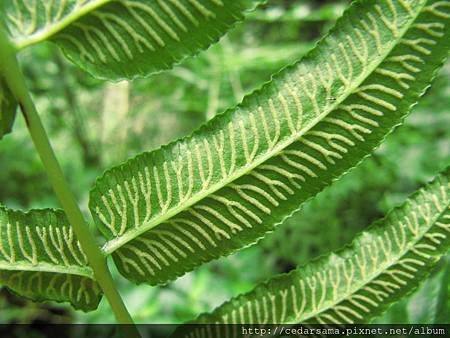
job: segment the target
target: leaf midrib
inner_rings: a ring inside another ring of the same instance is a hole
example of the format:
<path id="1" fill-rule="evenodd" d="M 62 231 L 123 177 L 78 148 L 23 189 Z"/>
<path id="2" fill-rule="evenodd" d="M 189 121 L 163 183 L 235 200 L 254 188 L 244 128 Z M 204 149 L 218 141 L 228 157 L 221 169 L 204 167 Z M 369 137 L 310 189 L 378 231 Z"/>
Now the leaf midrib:
<path id="1" fill-rule="evenodd" d="M 450 199 L 439 213 L 435 216 L 433 221 L 430 222 L 430 226 L 419 236 L 413 241 L 411 241 L 409 245 L 406 245 L 405 249 L 400 253 L 396 255 L 388 262 L 382 265 L 382 267 L 376 270 L 372 277 L 366 279 L 362 282 L 358 284 L 358 287 L 353 288 L 350 292 L 339 298 L 328 306 L 318 311 L 311 313 L 308 317 L 302 318 L 297 318 L 292 322 L 287 323 L 290 324 L 294 324 L 319 316 L 344 301 L 348 299 L 359 291 L 365 286 L 376 280 L 388 269 L 396 264 L 418 244 L 429 232 L 436 224 L 436 223 L 447 211 L 450 206 Z M 355 283 L 351 284 L 355 286 Z"/>
<path id="2" fill-rule="evenodd" d="M 38 264 L 34 265 L 24 262 L 15 262 L 14 264 L 2 262 L 0 262 L 0 270 L 14 271 L 29 272 L 36 272 L 65 274 L 76 275 L 89 278 L 94 279 L 93 273 L 90 268 L 73 265 L 54 265 L 49 263 L 43 262 L 39 262 Z"/>
<path id="3" fill-rule="evenodd" d="M 345 100 L 360 86 L 363 81 L 371 75 L 374 71 L 386 58 L 398 44 L 398 43 L 409 30 L 421 13 L 427 2 L 424 1 L 416 13 L 410 20 L 408 25 L 401 29 L 397 38 L 393 38 L 390 45 L 383 56 L 373 61 L 371 66 L 368 65 L 365 72 L 360 75 L 354 82 L 355 84 L 352 86 L 338 98 L 334 100 L 332 105 L 321 114 L 312 120 L 309 126 L 296 133 L 291 135 L 261 156 L 249 165 L 245 165 L 223 180 L 213 185 L 208 189 L 199 193 L 187 202 L 171 209 L 171 210 L 147 223 L 142 225 L 138 228 L 131 229 L 119 237 L 106 242 L 102 248 L 105 255 L 109 255 L 119 248 L 135 238 L 185 210 L 191 206 L 253 170 L 258 166 L 274 156 L 293 143 L 316 125 L 326 116 L 331 112 L 337 109 L 341 103 Z M 320 41 L 325 41 L 326 37 Z"/>
<path id="4" fill-rule="evenodd" d="M 38 30 L 34 33 L 30 35 L 26 36 L 21 36 L 13 40 L 15 47 L 19 50 L 23 49 L 31 45 L 47 40 L 54 35 L 61 31 L 72 23 L 84 16 L 104 5 L 115 0 L 96 0 L 88 4 L 84 5 L 77 10 L 70 13 L 54 24 L 49 26 L 49 28 L 45 28 Z"/>

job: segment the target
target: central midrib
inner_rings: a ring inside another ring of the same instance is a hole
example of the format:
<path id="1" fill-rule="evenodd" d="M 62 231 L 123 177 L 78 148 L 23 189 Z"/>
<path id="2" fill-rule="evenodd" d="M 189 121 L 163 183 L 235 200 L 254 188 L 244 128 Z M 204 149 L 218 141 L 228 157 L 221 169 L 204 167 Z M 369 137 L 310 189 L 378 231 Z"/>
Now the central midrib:
<path id="1" fill-rule="evenodd" d="M 382 57 L 373 61 L 371 65 L 366 67 L 366 72 L 364 72 L 354 81 L 354 85 L 350 88 L 334 101 L 334 105 L 327 109 L 320 115 L 313 119 L 309 126 L 288 137 L 263 155 L 259 156 L 255 161 L 248 165 L 243 166 L 225 179 L 211 186 L 210 188 L 200 192 L 192 198 L 186 203 L 173 208 L 162 216 L 158 217 L 147 223 L 128 231 L 122 235 L 105 243 L 101 250 L 107 255 L 112 253 L 123 245 L 156 226 L 171 218 L 175 215 L 185 210 L 191 206 L 232 182 L 246 174 L 290 145 L 321 121 L 324 117 L 334 110 L 349 96 L 354 92 L 367 77 L 371 75 L 376 68 L 380 65 L 391 52 L 409 29 L 411 25 L 417 18 L 427 2 L 425 0 L 423 4 L 414 16 L 401 32 L 397 38 L 392 40 L 390 45 Z"/>
<path id="2" fill-rule="evenodd" d="M 92 270 L 88 267 L 83 267 L 75 265 L 53 265 L 49 263 L 44 262 L 40 262 L 33 266 L 31 263 L 23 263 L 17 262 L 13 264 L 5 263 L 0 261 L 0 270 L 28 272 L 37 272 L 50 273 L 67 274 L 76 275 L 89 278 L 94 279 Z"/>
<path id="3" fill-rule="evenodd" d="M 21 36 L 13 41 L 14 44 L 18 50 L 22 49 L 39 42 L 46 40 L 61 31 L 75 21 L 90 13 L 92 11 L 106 4 L 116 0 L 96 0 L 84 5 L 77 10 L 72 12 L 64 17 L 63 19 L 46 29 L 44 28 L 35 32 L 31 35 L 27 36 Z"/>
<path id="4" fill-rule="evenodd" d="M 384 264 L 376 271 L 369 277 L 360 283 L 354 288 L 344 296 L 339 298 L 328 306 L 323 309 L 319 311 L 314 312 L 304 318 L 299 318 L 288 324 L 295 324 L 301 321 L 305 321 L 309 319 L 313 318 L 327 311 L 338 304 L 348 299 L 355 294 L 365 286 L 369 284 L 379 278 L 381 274 L 382 274 L 391 267 L 398 263 L 400 259 L 410 252 L 412 248 L 414 248 L 416 244 L 420 242 L 430 230 L 436 223 L 444 214 L 450 205 L 450 203 L 447 203 L 438 214 L 431 223 L 430 227 L 425 230 L 418 238 L 409 245 L 401 252 Z"/>

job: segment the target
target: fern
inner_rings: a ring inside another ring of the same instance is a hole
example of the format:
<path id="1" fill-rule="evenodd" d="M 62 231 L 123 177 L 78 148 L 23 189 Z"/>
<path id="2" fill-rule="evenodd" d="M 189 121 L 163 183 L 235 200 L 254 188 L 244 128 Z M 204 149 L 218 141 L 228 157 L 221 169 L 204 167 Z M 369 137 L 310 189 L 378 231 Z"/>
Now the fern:
<path id="1" fill-rule="evenodd" d="M 306 201 L 360 162 L 401 122 L 428 87 L 450 52 L 450 2 L 436 0 L 362 0 L 353 2 L 328 35 L 302 60 L 275 75 L 269 83 L 245 98 L 241 104 L 216 117 L 191 135 L 151 152 L 144 153 L 104 173 L 91 190 L 89 208 L 96 224 L 107 241 L 100 251 L 58 164 L 18 64 L 16 54 L 25 47 L 47 40 L 55 42 L 73 62 L 97 77 L 110 79 L 133 78 L 166 69 L 212 44 L 261 0 L 70 0 L 42 1 L 15 0 L 0 3 L 0 138 L 11 130 L 18 104 L 56 193 L 65 211 L 37 210 L 26 213 L 0 208 L 0 282 L 18 294 L 36 300 L 69 301 L 75 308 L 87 311 L 96 308 L 104 292 L 118 321 L 123 324 L 134 323 L 118 293 L 106 263 L 106 257 L 112 256 L 120 272 L 135 283 L 164 284 L 206 262 L 254 243 L 295 211 Z M 367 320 L 413 289 L 450 245 L 449 174 L 449 169 L 432 183 L 356 238 L 352 245 L 257 287 L 254 291 L 231 300 L 210 314 L 201 315 L 195 323 L 355 323 Z M 137 330 L 131 325 L 126 336 L 139 336 Z"/>
<path id="2" fill-rule="evenodd" d="M 187 56 L 195 54 L 218 40 L 230 27 L 243 18 L 243 14 L 262 0 L 143 0 L 125 0 L 121 1 L 105 0 L 78 0 L 36 1 L 18 0 L 16 1 L 2 1 L 6 22 L 10 30 L 13 42 L 18 50 L 42 41 L 50 40 L 56 43 L 73 62 L 96 77 L 109 79 L 132 78 L 167 69 Z"/>
<path id="3" fill-rule="evenodd" d="M 107 172 L 99 179 L 91 193 L 90 208 L 97 225 L 108 240 L 103 249 L 106 254 L 112 254 L 121 273 L 135 282 L 152 284 L 165 283 L 203 263 L 253 243 L 298 208 L 301 203 L 315 194 L 358 163 L 373 150 L 394 127 L 399 124 L 426 89 L 448 53 L 450 42 L 448 19 L 450 11 L 449 3 L 442 1 L 389 1 L 356 1 L 316 48 L 299 63 L 277 74 L 270 83 L 246 98 L 239 106 L 215 118 L 191 136 L 152 152 L 143 154 Z"/>
<path id="4" fill-rule="evenodd" d="M 348 324 L 368 322 L 372 317 L 384 311 L 388 306 L 413 290 L 425 277 L 436 262 L 450 247 L 450 171 L 448 169 L 431 183 L 411 196 L 404 205 L 391 211 L 384 219 L 376 222 L 353 241 L 352 245 L 314 261 L 287 274 L 277 276 L 258 286 L 252 291 L 231 300 L 218 308 L 210 314 L 201 315 L 193 324 L 205 324 L 256 323 Z M 175 337 L 197 337 L 201 331 L 209 332 L 211 328 L 199 326 L 194 328 L 197 332 L 184 333 L 176 332 Z M 233 337 L 231 332 L 216 332 L 217 337 Z M 227 329 L 218 325 L 219 330 Z"/>
<path id="5" fill-rule="evenodd" d="M 63 212 L 51 210 L 35 210 L 25 213 L 10 210 L 0 207 L 0 283 L 20 295 L 36 301 L 51 300 L 62 302 L 67 300 L 74 308 L 86 311 L 97 309 L 102 293 L 94 278 L 92 269 L 87 266 L 87 260 Z"/>

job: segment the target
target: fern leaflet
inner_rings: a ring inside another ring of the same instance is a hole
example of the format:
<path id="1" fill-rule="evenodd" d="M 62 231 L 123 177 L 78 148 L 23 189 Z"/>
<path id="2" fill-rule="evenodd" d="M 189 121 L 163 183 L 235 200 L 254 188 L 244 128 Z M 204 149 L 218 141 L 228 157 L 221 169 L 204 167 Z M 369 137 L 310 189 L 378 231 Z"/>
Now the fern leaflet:
<path id="1" fill-rule="evenodd" d="M 131 78 L 142 76 L 169 68 L 186 57 L 197 53 L 215 42 L 237 22 L 243 19 L 245 12 L 250 10 L 262 0 L 91 0 L 61 0 L 51 1 L 39 0 L 31 2 L 26 0 L 3 1 L 0 5 L 14 43 L 18 49 L 46 40 L 54 41 L 73 62 L 97 77 L 110 79 Z"/>
<path id="2" fill-rule="evenodd" d="M 440 257 L 448 252 L 450 245 L 450 170 L 448 169 L 431 183 L 411 196 L 402 206 L 393 210 L 383 219 L 376 222 L 365 231 L 358 235 L 351 245 L 329 255 L 316 260 L 287 274 L 277 276 L 258 286 L 251 292 L 237 297 L 224 304 L 209 314 L 202 315 L 191 324 L 216 324 L 245 323 L 264 324 L 268 323 L 341 324 L 366 323 L 374 316 L 383 312 L 388 306 L 413 290 L 423 280 Z M 238 337 L 227 327 L 206 325 L 190 327 L 193 332 L 182 327 L 175 333 L 175 337 L 201 337 L 200 333 L 212 330 L 223 330 L 215 333 L 217 337 Z"/>
<path id="3" fill-rule="evenodd" d="M 191 136 L 135 158 L 106 172 L 97 182 L 90 195 L 90 208 L 98 226 L 107 239 L 104 249 L 106 254 L 112 254 L 121 274 L 138 283 L 166 283 L 201 264 L 253 243 L 297 209 L 302 202 L 313 196 L 367 156 L 407 114 L 423 93 L 448 55 L 450 44 L 450 3 L 443 1 L 417 0 L 355 1 L 327 36 L 300 62 L 284 70 L 259 90 L 245 98 L 242 104 L 216 117 Z"/>
<path id="4" fill-rule="evenodd" d="M 87 265 L 87 260 L 63 212 L 52 210 L 33 210 L 28 213 L 14 211 L 0 207 L 0 283 L 16 293 L 36 301 L 51 300 L 61 302 L 70 302 L 74 308 L 87 311 L 96 309 L 102 296 L 100 289 L 94 278 L 92 269 Z"/>

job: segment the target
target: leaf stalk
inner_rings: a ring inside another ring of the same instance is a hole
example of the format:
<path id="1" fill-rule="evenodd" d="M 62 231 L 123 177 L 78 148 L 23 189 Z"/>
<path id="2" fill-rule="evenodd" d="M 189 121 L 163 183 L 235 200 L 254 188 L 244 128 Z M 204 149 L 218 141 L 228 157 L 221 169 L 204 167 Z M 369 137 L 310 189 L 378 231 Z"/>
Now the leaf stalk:
<path id="1" fill-rule="evenodd" d="M 53 188 L 71 224 L 92 269 L 96 279 L 103 291 L 110 305 L 119 324 L 127 324 L 122 327 L 126 337 L 141 337 L 116 287 L 107 265 L 107 261 L 89 228 L 62 171 L 34 103 L 27 88 L 25 80 L 16 57 L 17 50 L 10 41 L 4 28 L 0 22 L 0 76 L 3 76 L 6 82 L 19 104 L 33 142 L 43 164 Z"/>

